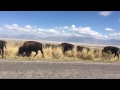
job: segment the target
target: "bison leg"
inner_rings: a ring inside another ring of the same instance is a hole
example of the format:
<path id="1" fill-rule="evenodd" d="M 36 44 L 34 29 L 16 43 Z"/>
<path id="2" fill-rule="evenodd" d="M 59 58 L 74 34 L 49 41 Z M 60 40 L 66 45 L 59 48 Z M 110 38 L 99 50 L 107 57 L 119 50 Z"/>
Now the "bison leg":
<path id="1" fill-rule="evenodd" d="M 24 53 L 23 51 L 22 54 L 23 58 L 24 57 Z M 28 53 L 26 52 L 25 52 L 26 55 Z"/>
<path id="2" fill-rule="evenodd" d="M 102 51 L 102 56 L 104 56 L 104 51 Z"/>
<path id="3" fill-rule="evenodd" d="M 64 47 L 63 52 L 64 55 L 66 50 L 67 51 Z"/>
<path id="4" fill-rule="evenodd" d="M 30 51 L 31 52 L 27 52 L 27 56 L 29 57 L 30 56 L 32 52 Z"/>
<path id="5" fill-rule="evenodd" d="M 119 54 L 115 53 L 114 57 L 114 59 L 117 54 L 117 56 L 119 61 Z"/>
<path id="6" fill-rule="evenodd" d="M 115 52 L 115 54 L 113 58 L 115 58 L 116 54 L 118 56 Z"/>
<path id="7" fill-rule="evenodd" d="M 118 58 L 119 61 L 119 54 L 117 54 Z"/>
<path id="8" fill-rule="evenodd" d="M 44 57 L 43 50 L 41 50 L 41 52 L 44 59 Z"/>
<path id="9" fill-rule="evenodd" d="M 88 56 L 88 51 L 86 49 L 86 53 Z"/>
<path id="10" fill-rule="evenodd" d="M 30 55 L 29 52 L 26 52 L 27 57 L 31 56 Z"/>
<path id="11" fill-rule="evenodd" d="M 1 51 L 0 49 L 0 53 L 1 55 Z"/>
<path id="12" fill-rule="evenodd" d="M 4 50 L 2 48 L 2 58 L 4 58 Z"/>
<path id="13" fill-rule="evenodd" d="M 116 55 L 117 55 L 119 61 L 119 54 L 116 54 L 114 55 L 114 59 Z"/>
<path id="14" fill-rule="evenodd" d="M 63 54 L 65 54 L 65 51 L 63 49 Z"/>
<path id="15" fill-rule="evenodd" d="M 23 58 L 24 56 L 24 54 L 22 53 Z"/>
<path id="16" fill-rule="evenodd" d="M 33 56 L 35 57 L 38 53 L 38 51 L 35 52 L 37 53 Z"/>

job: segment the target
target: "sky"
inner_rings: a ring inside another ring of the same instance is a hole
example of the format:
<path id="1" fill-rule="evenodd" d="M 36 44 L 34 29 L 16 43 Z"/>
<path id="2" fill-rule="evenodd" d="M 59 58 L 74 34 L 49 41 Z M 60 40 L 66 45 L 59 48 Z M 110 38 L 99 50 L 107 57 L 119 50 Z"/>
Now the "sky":
<path id="1" fill-rule="evenodd" d="M 0 11 L 0 34 L 7 35 L 23 35 L 21 34 L 35 35 L 40 37 L 57 36 L 63 36 L 74 37 L 72 36 L 79 37 L 91 37 L 101 39 L 120 39 L 120 11 Z"/>

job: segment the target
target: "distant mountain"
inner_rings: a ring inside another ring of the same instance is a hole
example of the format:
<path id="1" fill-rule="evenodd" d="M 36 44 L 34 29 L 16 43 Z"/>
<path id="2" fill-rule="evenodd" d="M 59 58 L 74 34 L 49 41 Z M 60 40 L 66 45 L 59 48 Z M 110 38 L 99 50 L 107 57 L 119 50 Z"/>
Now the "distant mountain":
<path id="1" fill-rule="evenodd" d="M 0 38 L 9 38 L 22 39 L 34 39 L 32 40 L 36 39 L 40 39 L 41 38 L 35 35 L 30 34 L 26 34 L 14 35 L 5 35 L 1 34 L 3 35 L 0 34 Z"/>
<path id="2" fill-rule="evenodd" d="M 39 40 L 44 40 L 51 41 L 55 41 L 59 42 L 57 41 L 64 42 L 70 42 L 81 43 L 96 44 L 105 44 L 116 45 L 120 45 L 120 40 L 112 39 L 105 40 L 93 38 L 91 37 L 71 37 L 63 36 L 65 37 L 61 36 L 57 36 L 43 37 L 45 38 L 38 36 L 34 35 L 30 34 L 32 35 L 28 34 L 14 35 L 5 35 L 1 34 L 3 35 L 0 34 L 0 38 L 9 38 L 20 39 L 24 39 Z"/>
<path id="3" fill-rule="evenodd" d="M 58 41 L 63 42 L 69 42 L 82 43 L 96 44 L 105 44 L 116 45 L 120 45 L 120 40 L 110 39 L 106 40 L 93 38 L 91 37 L 60 37 L 53 36 L 49 37 L 43 38 L 43 40 Z"/>

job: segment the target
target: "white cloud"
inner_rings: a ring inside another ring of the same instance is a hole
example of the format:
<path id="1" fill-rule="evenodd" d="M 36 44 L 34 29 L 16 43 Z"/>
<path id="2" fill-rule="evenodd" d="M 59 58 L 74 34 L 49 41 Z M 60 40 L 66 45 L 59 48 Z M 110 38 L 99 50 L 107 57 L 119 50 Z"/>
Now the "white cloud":
<path id="1" fill-rule="evenodd" d="M 65 30 L 62 30 L 63 33 L 65 33 Z"/>
<path id="2" fill-rule="evenodd" d="M 59 32 L 57 30 L 53 29 L 47 29 L 47 32 L 55 34 L 58 34 Z"/>
<path id="3" fill-rule="evenodd" d="M 46 36 L 52 36 L 50 35 L 55 36 L 88 36 L 99 37 L 103 37 L 101 34 L 93 30 L 89 27 L 76 27 L 75 25 L 71 25 L 71 27 L 68 26 L 58 27 L 47 29 L 39 28 L 35 28 L 33 25 L 33 29 L 31 25 L 25 25 L 25 27 L 21 27 L 16 24 L 12 24 L 14 25 L 4 25 L 4 28 L 8 30 L 18 31 L 24 33 L 31 33 L 37 35 L 43 35 L 44 34 Z"/>
<path id="4" fill-rule="evenodd" d="M 75 29 L 75 25 L 70 26 L 74 29 Z"/>
<path id="5" fill-rule="evenodd" d="M 44 29 L 40 28 L 36 29 L 39 31 L 44 31 Z"/>
<path id="6" fill-rule="evenodd" d="M 13 25 L 4 25 L 4 28 L 8 30 L 11 30 L 23 32 L 31 32 L 34 31 L 30 29 L 32 29 L 32 26 L 28 25 L 24 26 L 26 27 L 21 27 L 16 24 L 11 24 Z"/>
<path id="7" fill-rule="evenodd" d="M 106 31 L 115 31 L 111 28 L 105 28 Z"/>
<path id="8" fill-rule="evenodd" d="M 0 28 L 1 31 L 3 29 L 1 28 Z"/>
<path id="9" fill-rule="evenodd" d="M 120 39 L 120 33 L 112 33 L 108 35 L 109 39 Z"/>
<path id="10" fill-rule="evenodd" d="M 68 29 L 68 26 L 65 26 L 62 28 L 67 29 Z"/>
<path id="11" fill-rule="evenodd" d="M 22 27 L 16 24 L 11 24 L 13 25 L 4 25 L 4 27 L 1 27 L 2 29 L 7 31 L 7 30 L 12 33 L 13 32 L 18 33 L 16 34 L 22 33 L 20 34 L 24 33 L 23 34 L 25 33 L 34 35 L 43 37 L 48 36 L 69 36 L 84 37 L 82 36 L 86 37 L 90 37 L 102 39 L 118 38 L 120 38 L 120 33 L 114 33 L 116 32 L 106 35 L 104 35 L 94 30 L 90 27 L 78 27 L 74 25 L 68 26 L 59 27 L 51 28 L 43 29 L 45 28 L 40 28 L 29 25 L 25 25 L 25 27 Z M 109 28 L 105 28 L 105 30 L 111 31 L 115 31 L 113 29 Z"/>
<path id="12" fill-rule="evenodd" d="M 53 29 L 60 30 L 66 30 L 70 27 L 66 26 L 62 26 L 64 27 L 56 27 Z"/>
<path id="13" fill-rule="evenodd" d="M 16 24 L 12 24 L 14 25 L 4 25 L 4 29 L 5 28 L 9 30 L 18 30 L 19 28 L 20 27 Z"/>
<path id="14" fill-rule="evenodd" d="M 33 26 L 27 25 L 26 24 L 25 28 L 31 29 L 32 27 Z"/>
<path id="15" fill-rule="evenodd" d="M 120 33 L 114 33 L 112 34 L 108 34 L 111 36 L 120 36 Z"/>
<path id="16" fill-rule="evenodd" d="M 108 16 L 112 14 L 112 11 L 102 11 L 97 14 L 104 16 Z"/>
<path id="17" fill-rule="evenodd" d="M 18 27 L 18 25 L 16 24 L 11 25 L 14 27 Z"/>
<path id="18" fill-rule="evenodd" d="M 70 29 L 72 30 L 77 34 L 82 34 L 88 36 L 86 35 L 93 36 L 101 36 L 101 34 L 93 30 L 89 27 L 77 27 L 79 28 Z"/>

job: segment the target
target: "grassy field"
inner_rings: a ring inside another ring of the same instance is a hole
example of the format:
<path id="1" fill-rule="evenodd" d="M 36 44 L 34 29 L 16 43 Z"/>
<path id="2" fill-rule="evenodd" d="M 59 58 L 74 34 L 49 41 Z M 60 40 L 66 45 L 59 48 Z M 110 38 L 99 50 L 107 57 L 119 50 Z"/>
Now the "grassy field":
<path id="1" fill-rule="evenodd" d="M 99 61 L 116 61 L 117 59 L 118 58 L 112 59 L 114 58 L 110 58 L 114 56 L 106 53 L 105 52 L 103 57 L 101 51 L 104 46 L 105 45 L 93 45 L 73 43 L 72 44 L 76 45 L 80 45 L 89 47 L 90 49 L 90 53 L 89 51 L 87 55 L 86 49 L 83 50 L 83 52 L 78 52 L 76 51 L 76 47 L 71 51 L 67 51 L 64 56 L 63 52 L 62 54 L 62 50 L 59 46 L 59 48 L 53 48 L 55 49 L 49 48 L 43 48 L 44 55 L 44 59 L 42 56 L 41 52 L 39 51 L 38 55 L 35 57 L 34 58 L 35 52 L 32 52 L 32 55 L 30 57 L 26 57 L 18 56 L 17 57 L 18 49 L 24 42 L 23 40 L 6 40 L 7 42 L 7 49 L 3 49 L 5 50 L 4 59 L 12 59 L 13 61 L 13 59 L 17 60 L 15 59 L 20 60 L 43 60 L 62 61 L 60 60 L 67 61 L 72 61 L 70 60 L 75 61 L 84 60 Z M 42 44 L 48 43 L 55 44 L 60 44 L 60 42 L 47 42 L 41 41 Z M 95 49 L 99 50 L 98 52 L 94 53 L 94 51 Z M 1 55 L 0 57 L 1 59 Z"/>

